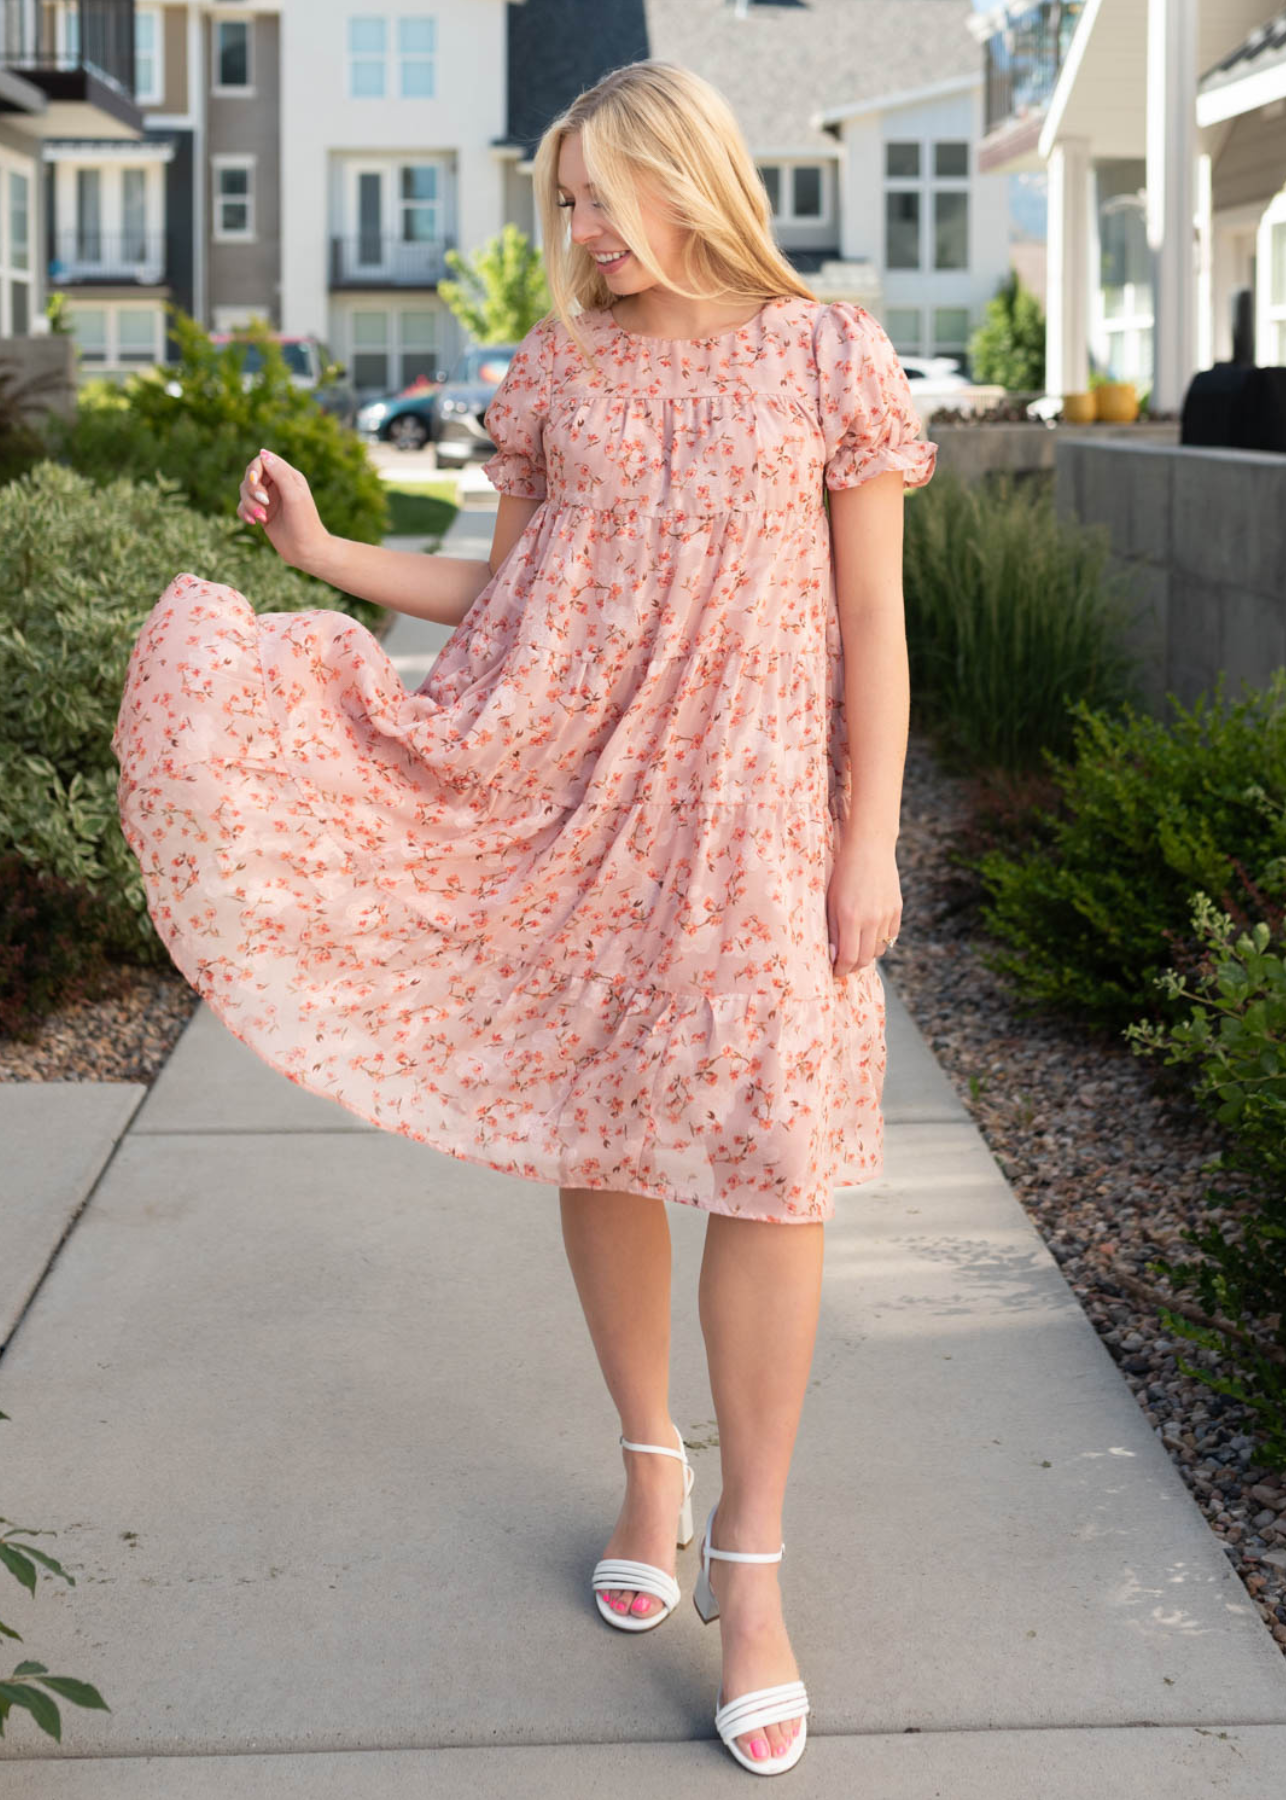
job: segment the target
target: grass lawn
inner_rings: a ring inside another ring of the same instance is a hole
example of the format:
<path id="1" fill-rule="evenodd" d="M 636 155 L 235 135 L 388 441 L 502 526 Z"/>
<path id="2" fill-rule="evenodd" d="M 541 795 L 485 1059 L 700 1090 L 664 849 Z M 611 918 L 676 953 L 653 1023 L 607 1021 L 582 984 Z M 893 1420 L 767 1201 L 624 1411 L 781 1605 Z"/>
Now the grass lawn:
<path id="1" fill-rule="evenodd" d="M 446 532 L 458 509 L 455 476 L 447 475 L 438 480 L 405 485 L 386 483 L 390 515 L 390 534 L 429 534 L 437 540 Z"/>

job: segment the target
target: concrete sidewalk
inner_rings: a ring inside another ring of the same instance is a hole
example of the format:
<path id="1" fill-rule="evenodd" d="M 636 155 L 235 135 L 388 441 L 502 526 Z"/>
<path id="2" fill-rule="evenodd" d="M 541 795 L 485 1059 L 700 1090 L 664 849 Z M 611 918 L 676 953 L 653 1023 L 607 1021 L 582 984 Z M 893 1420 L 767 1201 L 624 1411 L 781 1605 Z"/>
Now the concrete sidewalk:
<path id="1" fill-rule="evenodd" d="M 696 1545 L 678 1553 L 682 1607 L 654 1634 L 616 1633 L 595 1614 L 587 1582 L 620 1505 L 618 1430 L 561 1248 L 556 1189 L 503 1176 L 379 1131 L 270 1071 L 200 1006 L 152 1091 L 54 1084 L 22 1137 L 16 1121 L 33 1090 L 0 1087 L 0 1117 L 20 1204 L 7 1207 L 0 1305 L 13 1329 L 0 1369 L 5 1457 L 0 1506 L 9 1518 L 59 1528 L 40 1544 L 77 1575 L 76 1588 L 42 1578 L 34 1602 L 5 1581 L 0 1615 L 24 1634 L 0 1669 L 29 1657 L 100 1686 L 110 1714 L 64 1705 L 61 1748 L 15 1708 L 0 1746 L 0 1796 L 31 1800 L 420 1800 L 429 1797 L 745 1794 L 751 1777 L 724 1752 L 712 1728 L 720 1643 L 691 1607 Z M 1268 1800 L 1286 1767 L 1286 1666 L 1198 1509 L 955 1094 L 891 990 L 886 1174 L 840 1194 L 827 1241 L 821 1325 L 787 1503 L 783 1581 L 792 1640 L 815 1710 L 791 1793 L 877 1800 L 1110 1800 Z M 704 1215 L 670 1206 L 675 1259 L 672 1405 L 695 1467 L 698 1521 L 718 1494 L 718 1448 L 694 1297 Z M 386 646 L 413 686 L 445 632 L 399 618 Z M 471 508 L 448 540 L 452 553 L 486 555 L 491 523 Z"/>

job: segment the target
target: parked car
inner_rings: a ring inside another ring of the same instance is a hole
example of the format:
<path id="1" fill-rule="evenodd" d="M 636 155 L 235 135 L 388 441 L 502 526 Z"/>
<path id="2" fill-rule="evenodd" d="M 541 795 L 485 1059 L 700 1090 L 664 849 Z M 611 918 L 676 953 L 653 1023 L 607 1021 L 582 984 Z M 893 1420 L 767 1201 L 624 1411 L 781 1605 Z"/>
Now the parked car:
<path id="1" fill-rule="evenodd" d="M 497 448 L 485 432 L 483 414 L 509 367 L 516 344 L 476 346 L 464 351 L 450 371 L 436 371 L 440 384 L 427 393 L 411 391 L 370 401 L 360 409 L 357 428 L 368 436 L 415 449 L 432 440 L 440 463 L 461 465 L 474 456 L 488 457 Z"/>
<path id="2" fill-rule="evenodd" d="M 315 336 L 306 334 L 271 334 L 284 357 L 294 386 L 312 391 L 319 406 L 337 417 L 341 424 L 351 428 L 356 425 L 358 408 L 357 396 L 342 367 L 340 376 L 328 382 L 322 382 L 322 370 L 335 361 L 325 343 Z M 262 355 L 257 345 L 240 332 L 210 333 L 211 343 L 222 347 L 234 341 L 244 346 L 243 379 L 248 387 L 262 367 Z"/>

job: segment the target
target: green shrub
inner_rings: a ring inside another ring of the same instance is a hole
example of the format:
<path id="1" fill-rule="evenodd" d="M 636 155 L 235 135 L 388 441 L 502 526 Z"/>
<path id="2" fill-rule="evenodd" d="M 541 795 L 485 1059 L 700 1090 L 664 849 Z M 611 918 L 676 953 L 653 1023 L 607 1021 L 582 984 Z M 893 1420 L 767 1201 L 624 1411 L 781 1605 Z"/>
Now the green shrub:
<path id="1" fill-rule="evenodd" d="M 130 652 L 149 610 L 175 575 L 184 571 L 237 588 L 258 611 L 291 611 L 320 606 L 350 612 L 366 623 L 382 610 L 363 602 L 346 605 L 343 595 L 289 567 L 239 520 L 203 518 L 187 507 L 164 477 L 140 484 L 122 479 L 101 488 L 60 465 L 47 462 L 0 491 L 0 827 L 0 853 L 14 850 L 28 865 L 95 894 L 102 909 L 105 940 L 112 953 L 160 964 L 166 959 L 146 910 L 138 864 L 120 830 L 116 793 L 119 770 L 110 747 Z"/>
<path id="2" fill-rule="evenodd" d="M 1003 385 L 1007 390 L 1034 392 L 1045 389 L 1046 318 L 1036 295 L 1022 283 L 1017 271 L 1012 266 L 987 304 L 985 322 L 973 332 L 969 345 L 970 367 L 974 382 Z"/>
<path id="3" fill-rule="evenodd" d="M 987 955 L 990 965 L 1010 977 L 1025 1000 L 1079 1015 L 1090 1024 L 1119 1028 L 1157 1007 L 1156 979 L 1170 958 L 1167 934 L 1187 935 L 1190 895 L 1199 888 L 1233 911 L 1261 892 L 1274 901 L 1286 891 L 1286 671 L 1279 671 L 1269 687 L 1228 703 L 1221 687 L 1188 710 L 1172 697 L 1169 722 L 1125 711 L 1114 717 L 1079 706 L 1072 759 L 1048 759 L 1061 796 L 1057 809 L 1036 808 L 1033 840 L 1022 850 L 991 849 L 977 863 L 987 897 L 982 920 L 1004 947 Z"/>
<path id="4" fill-rule="evenodd" d="M 12 851 L 0 854 L 0 1037 L 32 1041 L 43 1018 L 54 1009 L 101 996 L 118 985 L 122 971 L 106 959 L 102 910 L 94 893 L 37 870 Z"/>
<path id="5" fill-rule="evenodd" d="M 279 348 L 262 326 L 246 335 L 261 348 L 265 362 L 248 387 L 242 379 L 243 351 L 236 343 L 215 347 L 202 325 L 170 304 L 171 327 L 181 351 L 177 363 L 130 375 L 123 383 L 93 382 L 83 386 L 75 421 L 53 420 L 51 440 L 58 458 L 96 482 L 107 482 L 125 474 L 145 481 L 158 472 L 176 482 L 193 509 L 217 517 L 234 518 L 245 467 L 262 446 L 277 453 L 307 476 L 323 523 L 333 535 L 377 544 L 389 530 L 383 484 L 359 436 L 322 409 L 307 391 L 294 386 Z"/>
<path id="6" fill-rule="evenodd" d="M 1178 1022 L 1136 1021 L 1124 1033 L 1137 1054 L 1164 1053 L 1166 1064 L 1191 1067 L 1196 1097 L 1227 1131 L 1230 1147 L 1220 1160 L 1220 1185 L 1206 1194 L 1208 1206 L 1237 1213 L 1231 1233 L 1218 1218 L 1200 1233 L 1186 1228 L 1181 1235 L 1202 1253 L 1203 1261 L 1174 1264 L 1159 1258 L 1152 1266 L 1169 1277 L 1177 1292 L 1193 1290 L 1212 1325 L 1166 1313 L 1166 1325 L 1188 1340 L 1217 1349 L 1236 1372 L 1218 1374 L 1181 1364 L 1185 1373 L 1241 1401 L 1261 1415 L 1267 1461 L 1286 1469 L 1286 954 L 1281 911 L 1243 931 L 1202 892 L 1193 896 L 1193 931 L 1207 955 L 1193 987 L 1185 974 L 1170 968 L 1157 978 L 1167 998 L 1185 1008 Z"/>
<path id="7" fill-rule="evenodd" d="M 948 751 L 975 769 L 994 765 L 1012 771 L 1035 766 L 1046 748 L 1064 754 L 1072 742 L 1071 703 L 1113 707 L 1132 695 L 1133 659 L 1123 646 L 1126 612 L 1124 579 L 1106 576 L 1107 531 L 1059 518 L 1048 494 L 1001 480 L 995 489 L 968 486 L 952 471 L 943 470 L 905 511 L 904 578 L 912 693 L 917 719 Z"/>

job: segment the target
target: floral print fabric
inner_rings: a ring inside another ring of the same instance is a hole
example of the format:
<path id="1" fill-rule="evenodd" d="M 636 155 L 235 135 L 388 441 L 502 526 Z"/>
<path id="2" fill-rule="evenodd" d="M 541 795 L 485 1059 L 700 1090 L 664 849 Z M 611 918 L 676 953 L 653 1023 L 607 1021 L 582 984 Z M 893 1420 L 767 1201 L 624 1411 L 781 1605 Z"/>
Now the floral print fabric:
<path id="1" fill-rule="evenodd" d="M 782 296 L 741 328 L 696 341 L 627 334 L 606 311 L 582 314 L 600 361 L 594 372 L 552 314 L 523 339 L 485 415 L 497 451 L 485 467 L 496 488 L 543 502 L 415 692 L 408 692 L 375 637 L 337 610 L 256 614 L 237 590 L 181 572 L 159 597 L 132 650 L 115 736 L 122 829 L 142 868 L 150 913 L 178 968 L 231 1030 L 284 1075 L 384 1128 L 505 1173 L 561 1185 L 624 1190 L 748 1219 L 792 1223 L 832 1217 L 835 1189 L 879 1174 L 883 1154 L 884 999 L 877 967 L 836 980 L 827 951 L 826 889 L 850 795 L 840 633 L 823 485 L 836 490 L 897 468 L 908 486 L 927 482 L 935 465 L 888 337 L 860 306 Z"/>

